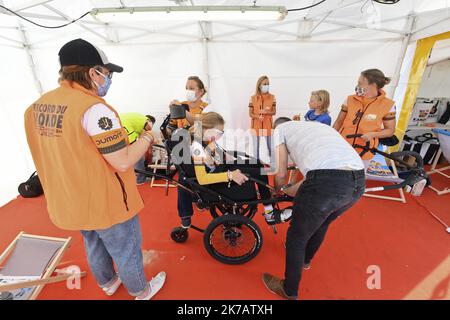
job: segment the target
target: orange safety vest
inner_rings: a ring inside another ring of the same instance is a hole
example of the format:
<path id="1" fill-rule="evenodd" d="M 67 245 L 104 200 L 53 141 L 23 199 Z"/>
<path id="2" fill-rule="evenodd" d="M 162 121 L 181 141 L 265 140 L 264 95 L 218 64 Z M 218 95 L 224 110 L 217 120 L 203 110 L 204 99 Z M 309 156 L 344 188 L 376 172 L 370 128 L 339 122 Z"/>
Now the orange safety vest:
<path id="1" fill-rule="evenodd" d="M 191 105 L 191 103 L 187 101 L 180 102 L 183 104 L 188 104 L 189 106 L 189 112 L 192 114 L 201 114 L 203 111 L 208 105 L 208 103 L 201 100 L 200 99 L 200 103 L 196 103 L 196 105 Z M 176 123 L 177 128 L 184 128 L 190 125 L 187 119 L 179 119 L 177 120 L 173 120 L 172 124 L 175 125 Z"/>
<path id="2" fill-rule="evenodd" d="M 268 109 L 269 111 L 273 111 L 275 100 L 275 96 L 269 93 L 261 95 L 253 95 L 251 98 L 251 105 L 249 105 L 253 107 L 253 116 L 259 116 L 263 110 Z M 273 123 L 271 115 L 265 115 L 262 121 L 258 119 L 251 119 L 251 127 L 255 132 L 257 136 L 271 136 L 272 134 Z"/>
<path id="3" fill-rule="evenodd" d="M 96 145 L 102 146 L 123 141 L 123 144 L 129 144 L 126 132 L 123 128 L 101 141 L 94 142 L 82 126 L 81 120 L 86 110 L 98 103 L 103 103 L 119 117 L 116 111 L 101 98 L 75 83 L 61 81 L 60 87 L 44 94 L 25 111 L 25 127 L 28 144 L 44 191 L 50 218 L 55 225 L 62 229 L 71 230 L 92 230 L 105 229 L 128 220 L 135 216 L 143 207 L 143 201 L 137 189 L 134 171 L 131 167 L 125 172 L 118 172 L 106 162 Z"/>
<path id="4" fill-rule="evenodd" d="M 340 131 L 341 135 L 352 145 L 360 145 L 365 146 L 366 142 L 361 138 L 347 138 L 347 135 L 360 134 L 364 134 L 370 132 L 380 132 L 382 129 L 383 119 L 389 112 L 396 102 L 386 97 L 384 91 L 380 89 L 380 95 L 372 100 L 355 95 L 348 96 L 347 103 L 347 115 L 344 120 L 343 125 Z M 367 152 L 361 156 L 363 160 L 369 160 L 375 155 L 370 152 Z M 370 141 L 370 147 L 378 147 L 378 139 L 376 138 Z M 354 148 L 359 154 L 363 151 L 361 148 Z"/>

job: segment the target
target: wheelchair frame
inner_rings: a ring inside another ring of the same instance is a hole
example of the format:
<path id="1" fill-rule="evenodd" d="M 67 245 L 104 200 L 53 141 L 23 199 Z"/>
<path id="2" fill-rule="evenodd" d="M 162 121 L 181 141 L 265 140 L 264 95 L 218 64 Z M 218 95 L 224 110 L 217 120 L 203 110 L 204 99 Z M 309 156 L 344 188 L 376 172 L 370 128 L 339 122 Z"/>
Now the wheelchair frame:
<path id="1" fill-rule="evenodd" d="M 285 202 L 292 202 L 293 198 L 289 196 L 285 195 L 267 200 L 260 199 L 248 201 L 236 201 L 228 197 L 198 183 L 194 177 L 188 177 L 181 165 L 172 162 L 172 149 L 169 142 L 171 138 L 167 131 L 170 120 L 170 113 L 164 120 L 160 128 L 164 138 L 163 145 L 153 145 L 157 148 L 164 148 L 168 155 L 166 171 L 164 175 L 143 170 L 135 169 L 135 172 L 143 174 L 148 177 L 162 179 L 185 190 L 196 197 L 198 205 L 208 209 L 213 219 L 205 229 L 192 225 L 189 228 L 204 234 L 203 239 L 205 248 L 212 257 L 221 262 L 227 264 L 241 264 L 249 261 L 257 256 L 262 246 L 263 241 L 262 232 L 256 223 L 252 220 L 256 213 L 258 204 L 267 203 L 271 203 L 278 209 L 278 203 Z M 228 247 L 227 250 L 235 249 L 240 251 L 244 245 L 244 240 L 254 239 L 243 254 L 236 256 L 227 255 L 217 249 L 213 242 L 223 240 Z M 189 233 L 187 228 L 177 227 L 172 230 L 171 235 L 172 240 L 178 243 L 183 243 L 187 241 Z M 274 191 L 273 187 L 257 179 L 248 177 L 251 182 L 255 185 L 259 185 L 264 186 Z M 244 156 L 249 159 L 253 159 L 245 153 L 233 152 L 233 155 Z M 205 200 L 205 194 L 210 196 L 217 200 L 213 201 L 209 200 Z M 174 179 L 177 173 L 182 176 L 182 179 Z M 168 195 L 169 188 L 167 183 L 165 193 Z M 274 232 L 277 233 L 276 225 L 272 225 Z M 175 166 L 176 170 L 171 170 L 171 166 Z"/>

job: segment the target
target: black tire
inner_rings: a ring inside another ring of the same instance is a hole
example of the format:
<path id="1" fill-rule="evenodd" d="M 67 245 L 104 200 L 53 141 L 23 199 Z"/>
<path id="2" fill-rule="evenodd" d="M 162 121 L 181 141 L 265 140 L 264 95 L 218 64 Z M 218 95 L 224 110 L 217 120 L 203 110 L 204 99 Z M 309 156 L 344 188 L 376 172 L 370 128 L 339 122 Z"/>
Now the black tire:
<path id="1" fill-rule="evenodd" d="M 188 229 L 180 227 L 177 227 L 173 229 L 170 235 L 172 240 L 178 243 L 182 243 L 186 242 L 189 236 Z"/>
<path id="2" fill-rule="evenodd" d="M 229 214 L 216 218 L 209 224 L 204 233 L 204 246 L 208 253 L 215 259 L 223 263 L 234 265 L 246 263 L 258 255 L 262 247 L 263 239 L 261 231 L 257 224 L 245 216 Z M 237 251 L 238 249 L 243 250 L 243 254 L 232 256 L 219 251 L 217 245 L 221 242 L 225 250 Z M 247 244 L 243 242 L 249 240 Z"/>

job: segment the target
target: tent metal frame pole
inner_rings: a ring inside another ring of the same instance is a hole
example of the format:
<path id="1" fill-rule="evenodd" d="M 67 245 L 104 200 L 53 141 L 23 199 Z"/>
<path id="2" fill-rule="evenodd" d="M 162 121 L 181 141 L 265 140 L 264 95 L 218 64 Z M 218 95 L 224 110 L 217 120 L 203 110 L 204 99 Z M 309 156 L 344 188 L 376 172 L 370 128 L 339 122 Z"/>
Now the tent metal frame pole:
<path id="1" fill-rule="evenodd" d="M 209 102 L 211 103 L 212 99 L 211 90 L 210 91 L 211 85 L 211 81 L 209 67 L 209 46 L 208 44 L 211 38 L 211 27 L 210 29 L 211 24 L 207 21 L 203 21 L 199 23 L 200 30 L 202 34 L 202 38 L 203 60 L 203 65 L 204 73 L 206 77 L 207 81 L 208 95 Z"/>
<path id="2" fill-rule="evenodd" d="M 398 30 L 386 28 L 374 28 L 368 27 L 364 24 L 352 24 L 335 20 L 328 20 L 329 15 L 330 15 L 335 11 L 329 11 L 325 16 L 320 19 L 316 20 L 308 19 L 306 20 L 317 22 L 317 25 L 312 29 L 311 36 L 320 34 L 321 35 L 340 31 L 350 29 L 363 29 L 380 31 L 397 34 L 404 34 L 404 30 Z M 283 22 L 267 24 L 262 26 L 250 26 L 238 23 L 218 21 L 213 23 L 219 24 L 226 25 L 243 28 L 245 30 L 240 30 L 228 32 L 220 34 L 214 36 L 214 38 L 221 38 L 233 35 L 254 31 L 264 31 L 284 35 L 292 36 L 296 38 L 298 37 L 298 34 L 291 32 L 272 29 L 270 28 L 273 27 L 305 21 L 304 17 L 299 19 L 288 20 Z M 343 26 L 343 28 L 340 28 L 317 33 L 313 33 L 318 27 L 321 23 L 331 24 L 339 26 Z M 383 20 L 382 19 L 381 23 L 400 20 L 405 18 L 404 16 L 387 19 Z"/>
<path id="3" fill-rule="evenodd" d="M 356 29 L 361 28 L 366 24 L 347 24 L 341 28 L 333 29 L 320 32 L 312 33 L 311 36 L 315 36 L 328 34 L 347 30 L 352 29 Z M 388 22 L 396 21 L 400 20 L 405 19 L 405 16 L 398 16 L 400 17 L 395 17 L 387 19 L 382 20 L 380 23 L 382 24 Z M 324 23 L 329 24 L 334 24 L 333 22 L 329 21 L 324 21 Z M 371 28 L 366 28 L 365 29 L 373 30 L 377 30 L 379 29 Z M 398 33 L 403 34 L 401 33 L 404 33 L 399 31 Z"/>
<path id="4" fill-rule="evenodd" d="M 312 9 L 313 8 L 309 9 L 308 14 L 304 17 L 307 19 L 313 19 L 316 17 L 322 16 L 324 14 L 331 14 L 338 10 L 355 5 L 367 0 L 358 0 L 351 3 L 344 5 L 340 7 L 337 7 L 333 9 L 325 11 L 323 11 L 312 16 L 310 16 L 310 14 Z"/>
<path id="5" fill-rule="evenodd" d="M 203 68 L 206 79 L 207 84 L 206 86 L 208 90 L 208 98 L 210 104 L 212 100 L 211 89 L 211 82 L 209 68 L 209 46 L 208 44 L 212 37 L 211 22 L 203 21 L 199 21 L 198 23 L 201 34 L 202 44 L 203 64 Z M 191 7 L 195 5 L 193 0 L 190 0 Z M 180 5 L 180 3 L 177 4 Z"/>
<path id="6" fill-rule="evenodd" d="M 42 14 L 33 13 L 21 12 L 20 15 L 27 18 L 32 18 L 45 20 L 54 21 L 66 21 L 68 20 L 60 16 L 57 16 Z M 93 25 L 102 25 L 102 27 L 105 23 L 104 22 L 94 21 L 81 20 L 78 22 L 82 24 Z M 0 12 L 9 15 L 13 15 L 12 13 L 6 12 Z M 1 7 L 0 10 L 2 10 Z"/>
<path id="7" fill-rule="evenodd" d="M 433 26 L 441 23 L 445 21 L 450 20 L 450 17 L 445 17 L 447 18 L 437 20 L 430 24 L 420 28 L 412 31 L 413 36 L 414 35 Z"/>
<path id="8" fill-rule="evenodd" d="M 156 34 L 165 35 L 169 35 L 186 38 L 198 40 L 201 39 L 197 36 L 190 35 L 173 32 L 169 32 L 170 30 L 177 29 L 195 24 L 197 24 L 197 22 L 186 22 L 184 23 L 179 24 L 172 26 L 171 26 L 164 28 L 153 30 L 143 28 L 139 28 L 133 27 L 128 29 L 140 30 L 144 32 L 142 33 L 127 37 L 122 38 L 120 42 L 123 42 L 131 40 L 136 39 L 150 35 L 158 35 Z"/>
<path id="9" fill-rule="evenodd" d="M 19 26 L 19 31 L 21 35 L 23 42 L 23 49 L 25 50 L 29 64 L 33 77 L 36 89 L 41 96 L 43 94 L 43 90 L 42 85 L 37 73 L 36 68 L 36 67 L 28 40 L 26 32 L 22 25 L 20 21 L 18 22 Z"/>
<path id="10" fill-rule="evenodd" d="M 23 42 L 22 41 L 14 40 L 16 39 L 11 39 L 11 38 L 0 35 L 0 39 L 2 39 L 12 42 L 22 45 L 23 45 Z"/>
<path id="11" fill-rule="evenodd" d="M 28 9 L 38 6 L 46 4 L 50 2 L 52 2 L 55 0 L 29 0 L 31 1 L 26 1 L 26 2 L 16 7 L 11 8 L 12 11 L 17 12 Z"/>
<path id="12" fill-rule="evenodd" d="M 406 28 L 407 32 L 403 39 L 402 46 L 400 52 L 400 53 L 396 66 L 394 74 L 394 80 L 392 86 L 392 91 L 390 95 L 392 97 L 397 89 L 397 88 L 399 84 L 401 69 L 407 52 L 408 45 L 409 45 L 412 34 L 412 30 L 414 29 L 416 21 L 416 17 L 413 13 L 408 16 L 407 24 L 406 22 Z"/>
<path id="13" fill-rule="evenodd" d="M 90 28 L 85 26 L 77 21 L 75 24 L 87 31 L 108 42 L 112 42 L 113 41 L 106 36 L 105 36 Z M 43 4 L 42 6 L 55 13 L 65 19 L 65 21 L 73 21 L 73 19 L 57 9 L 47 4 Z"/>
<path id="14" fill-rule="evenodd" d="M 229 22 L 221 21 L 215 21 L 212 23 L 243 28 L 242 29 L 244 30 L 240 30 L 222 33 L 214 36 L 214 38 L 224 37 L 237 34 L 260 30 L 268 32 L 287 35 L 297 37 L 297 34 L 293 32 L 289 32 L 272 29 L 270 27 L 274 27 L 288 24 L 297 23 L 304 20 L 303 18 L 298 18 L 300 19 L 287 20 L 280 22 L 268 24 L 260 26 L 252 26 L 244 24 L 238 23 Z"/>
<path id="15" fill-rule="evenodd" d="M 335 25 L 353 28 L 363 29 L 380 31 L 385 32 L 399 34 L 404 34 L 404 30 L 398 30 L 387 28 L 370 27 L 364 24 L 353 24 L 335 20 L 327 20 L 326 23 L 334 24 Z"/>
<path id="16" fill-rule="evenodd" d="M 325 20 L 334 12 L 332 11 L 331 11 L 327 13 L 323 18 L 319 20 L 315 26 L 310 30 L 306 36 L 307 37 L 311 37 L 312 33 L 324 22 L 325 22 Z"/>

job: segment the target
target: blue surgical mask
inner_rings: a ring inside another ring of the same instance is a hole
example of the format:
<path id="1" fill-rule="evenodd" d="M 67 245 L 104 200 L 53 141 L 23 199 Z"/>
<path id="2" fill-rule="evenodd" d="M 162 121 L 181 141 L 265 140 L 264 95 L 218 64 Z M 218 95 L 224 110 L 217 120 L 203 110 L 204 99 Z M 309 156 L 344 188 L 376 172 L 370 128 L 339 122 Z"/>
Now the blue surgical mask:
<path id="1" fill-rule="evenodd" d="M 97 87 L 97 90 L 98 96 L 103 97 L 106 95 L 109 89 L 112 82 L 110 78 L 102 73 L 96 69 L 94 69 L 95 71 L 105 79 L 105 81 L 103 85 L 100 85 L 94 81 L 93 81 Z"/>
<path id="2" fill-rule="evenodd" d="M 269 85 L 261 85 L 260 89 L 262 93 L 268 93 L 269 91 Z"/>

